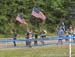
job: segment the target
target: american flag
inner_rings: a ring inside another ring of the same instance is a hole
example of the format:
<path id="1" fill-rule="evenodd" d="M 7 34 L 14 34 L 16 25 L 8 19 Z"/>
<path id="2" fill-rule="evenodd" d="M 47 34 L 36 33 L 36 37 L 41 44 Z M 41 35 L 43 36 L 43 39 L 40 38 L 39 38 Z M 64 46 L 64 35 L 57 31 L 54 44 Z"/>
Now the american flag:
<path id="1" fill-rule="evenodd" d="M 27 23 L 23 18 L 23 17 L 19 15 L 16 17 L 16 21 L 20 22 L 19 23 L 27 25 Z"/>
<path id="2" fill-rule="evenodd" d="M 32 16 L 34 16 L 34 17 L 42 19 L 44 21 L 46 18 L 46 16 L 40 11 L 36 8 L 34 7 L 32 11 Z"/>

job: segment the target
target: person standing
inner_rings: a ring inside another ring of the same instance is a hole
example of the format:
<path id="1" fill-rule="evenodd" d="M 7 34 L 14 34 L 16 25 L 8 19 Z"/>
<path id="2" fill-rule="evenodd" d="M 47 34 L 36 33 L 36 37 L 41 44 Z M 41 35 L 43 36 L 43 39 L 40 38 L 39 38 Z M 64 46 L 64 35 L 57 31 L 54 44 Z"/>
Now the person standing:
<path id="1" fill-rule="evenodd" d="M 59 36 L 58 42 L 62 44 L 62 42 L 64 35 L 64 31 L 62 27 L 59 27 L 58 32 L 58 38 Z"/>
<path id="2" fill-rule="evenodd" d="M 12 33 L 13 41 L 14 46 L 16 46 L 16 44 L 17 32 L 13 29 L 11 33 Z"/>
<path id="3" fill-rule="evenodd" d="M 42 30 L 41 33 L 41 37 L 42 39 L 45 38 L 46 38 L 47 31 L 46 30 Z M 44 44 L 46 43 L 42 40 L 40 41 L 42 42 L 40 43 Z"/>
<path id="4" fill-rule="evenodd" d="M 26 46 L 31 47 L 31 41 L 28 39 L 32 39 L 33 34 L 31 28 L 26 34 L 26 40 L 27 38 L 26 45 Z"/>
<path id="5" fill-rule="evenodd" d="M 63 15 L 60 20 L 59 27 L 60 28 L 61 26 L 64 31 L 65 31 L 65 22 L 64 24 L 65 19 Z"/>
<path id="6" fill-rule="evenodd" d="M 74 36 L 73 40 L 75 43 L 75 27 L 73 30 L 73 38 Z"/>
<path id="7" fill-rule="evenodd" d="M 69 29 L 66 29 L 66 34 L 65 32 L 66 36 L 65 41 L 68 42 L 69 42 Z"/>
<path id="8" fill-rule="evenodd" d="M 38 39 L 38 30 L 36 30 L 35 29 L 34 34 L 35 39 Z M 35 40 L 34 43 L 34 45 L 37 45 L 37 40 Z"/>
<path id="9" fill-rule="evenodd" d="M 71 36 L 73 36 L 73 31 L 74 33 L 73 28 L 71 25 L 69 28 L 69 36 L 73 37 Z"/>

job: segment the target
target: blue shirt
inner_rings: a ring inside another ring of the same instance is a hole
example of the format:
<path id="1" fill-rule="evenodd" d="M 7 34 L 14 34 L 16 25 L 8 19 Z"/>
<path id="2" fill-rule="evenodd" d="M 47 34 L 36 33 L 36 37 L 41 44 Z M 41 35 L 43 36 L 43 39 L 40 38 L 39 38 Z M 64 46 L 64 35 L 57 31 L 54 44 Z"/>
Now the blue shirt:
<path id="1" fill-rule="evenodd" d="M 58 36 L 63 36 L 64 32 L 64 30 L 63 29 L 59 29 L 58 32 Z"/>

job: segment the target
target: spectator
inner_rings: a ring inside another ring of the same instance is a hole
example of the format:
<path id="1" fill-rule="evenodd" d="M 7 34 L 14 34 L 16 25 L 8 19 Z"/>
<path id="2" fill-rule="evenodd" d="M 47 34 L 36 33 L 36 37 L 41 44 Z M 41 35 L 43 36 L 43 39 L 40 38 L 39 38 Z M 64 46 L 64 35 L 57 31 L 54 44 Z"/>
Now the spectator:
<path id="1" fill-rule="evenodd" d="M 61 26 L 58 30 L 58 38 L 59 36 L 58 42 L 62 44 L 63 37 L 64 35 L 64 31 L 62 27 Z"/>
<path id="2" fill-rule="evenodd" d="M 16 46 L 16 41 L 15 41 L 17 36 L 17 32 L 13 29 L 11 33 L 12 33 L 12 36 L 14 41 L 13 42 L 14 46 Z"/>
<path id="3" fill-rule="evenodd" d="M 35 29 L 34 34 L 35 39 L 38 39 L 38 30 L 36 30 Z M 37 45 L 37 41 L 38 40 L 34 41 L 34 45 Z"/>
<path id="4" fill-rule="evenodd" d="M 74 36 L 73 40 L 75 43 L 75 28 L 74 26 L 73 33 L 73 38 Z"/>
<path id="5" fill-rule="evenodd" d="M 32 39 L 32 30 L 31 29 L 27 32 L 26 37 L 26 39 Z M 31 41 L 29 40 L 26 41 L 26 46 L 31 47 Z"/>
<path id="6" fill-rule="evenodd" d="M 66 32 L 66 37 L 65 41 L 68 42 L 69 42 L 69 38 L 68 40 L 69 34 L 69 29 L 67 29 Z"/>
<path id="7" fill-rule="evenodd" d="M 46 38 L 47 31 L 46 30 L 42 30 L 41 33 L 41 37 L 42 39 L 45 38 Z M 40 41 L 42 42 L 40 43 L 44 44 L 46 43 L 42 40 Z"/>

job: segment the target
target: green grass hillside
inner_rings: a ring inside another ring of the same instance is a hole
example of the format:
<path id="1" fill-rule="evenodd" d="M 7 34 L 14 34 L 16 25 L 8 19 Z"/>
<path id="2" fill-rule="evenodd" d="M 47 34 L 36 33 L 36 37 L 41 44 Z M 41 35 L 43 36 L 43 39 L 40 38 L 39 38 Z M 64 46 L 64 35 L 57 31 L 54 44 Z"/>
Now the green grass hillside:
<path id="1" fill-rule="evenodd" d="M 69 57 L 69 53 L 68 46 L 66 48 L 66 45 L 52 45 L 54 46 L 50 45 L 52 46 L 48 46 L 36 47 L 29 48 L 17 49 L 12 49 L 0 50 L 0 57 Z M 73 47 L 72 50 L 72 57 L 75 57 L 75 49 Z"/>

